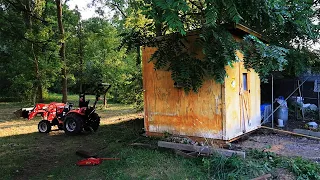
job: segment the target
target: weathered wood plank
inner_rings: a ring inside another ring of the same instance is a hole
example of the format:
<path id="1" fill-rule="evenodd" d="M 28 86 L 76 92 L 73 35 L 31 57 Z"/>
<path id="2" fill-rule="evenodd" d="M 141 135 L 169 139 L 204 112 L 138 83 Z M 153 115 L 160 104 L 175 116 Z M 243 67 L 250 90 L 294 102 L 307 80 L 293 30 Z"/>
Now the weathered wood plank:
<path id="1" fill-rule="evenodd" d="M 263 126 L 259 126 L 262 128 L 263 128 L 275 131 L 282 133 L 285 133 L 293 135 L 298 136 L 309 138 L 316 139 L 316 140 L 320 140 L 320 138 L 318 137 L 307 135 L 300 133 L 299 133 L 300 131 L 293 132 L 289 131 L 282 130 L 269 127 Z"/>
<path id="2" fill-rule="evenodd" d="M 320 132 L 315 132 L 310 130 L 300 129 L 294 129 L 293 132 L 296 133 L 307 135 L 309 136 L 320 137 Z"/>
<path id="3" fill-rule="evenodd" d="M 197 153 L 195 152 L 191 153 L 187 153 L 177 149 L 175 149 L 175 152 L 176 154 L 186 158 L 194 158 L 197 156 L 192 153 Z"/>
<path id="4" fill-rule="evenodd" d="M 143 143 L 133 143 L 129 145 L 131 145 L 132 146 L 143 147 L 146 148 L 154 149 L 158 148 L 154 145 Z"/>
<path id="5" fill-rule="evenodd" d="M 197 146 L 186 144 L 175 143 L 162 141 L 158 141 L 158 146 L 161 147 L 173 149 L 177 149 L 181 150 L 190 151 L 196 152 L 204 154 L 209 154 L 218 153 L 225 156 L 229 157 L 233 155 L 234 154 L 240 157 L 245 158 L 245 152 L 239 151 L 228 150 L 226 149 L 216 148 L 209 146 Z"/>

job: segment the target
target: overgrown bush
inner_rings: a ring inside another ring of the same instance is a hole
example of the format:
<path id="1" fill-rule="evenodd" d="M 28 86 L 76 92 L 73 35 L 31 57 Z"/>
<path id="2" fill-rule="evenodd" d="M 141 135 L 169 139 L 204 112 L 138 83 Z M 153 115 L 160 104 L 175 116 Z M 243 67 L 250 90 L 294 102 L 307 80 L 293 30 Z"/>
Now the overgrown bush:
<path id="1" fill-rule="evenodd" d="M 270 171 L 271 169 L 269 164 L 267 163 L 262 163 L 258 161 L 243 159 L 237 156 L 232 156 L 228 158 L 220 155 L 215 154 L 211 157 L 207 159 L 203 159 L 203 162 L 206 169 L 207 169 L 209 178 L 216 179 L 230 179 L 234 180 L 243 179 L 248 179 L 253 178 Z"/>
<path id="2" fill-rule="evenodd" d="M 275 169 L 280 168 L 284 168 L 288 170 L 296 175 L 297 179 L 320 179 L 320 165 L 311 161 L 300 158 L 289 158 L 278 156 L 274 153 L 266 151 L 252 150 L 247 153 L 247 158 L 245 159 L 236 156 L 226 157 L 216 154 L 215 154 L 209 158 L 203 158 L 203 167 L 207 170 L 208 178 L 213 179 L 249 179 L 257 177 L 261 175 L 274 172 Z"/>

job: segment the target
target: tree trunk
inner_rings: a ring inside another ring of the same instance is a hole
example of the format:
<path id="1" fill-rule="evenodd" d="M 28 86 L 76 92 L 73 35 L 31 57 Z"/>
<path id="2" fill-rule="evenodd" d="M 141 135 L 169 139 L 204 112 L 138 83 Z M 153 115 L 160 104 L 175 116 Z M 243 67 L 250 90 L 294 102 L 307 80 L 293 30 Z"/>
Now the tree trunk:
<path id="1" fill-rule="evenodd" d="M 156 32 L 156 36 L 158 37 L 162 36 L 162 24 L 161 23 L 157 23 L 155 24 Z"/>
<path id="2" fill-rule="evenodd" d="M 80 84 L 80 93 L 84 93 L 83 86 L 83 73 L 84 69 L 83 66 L 84 62 L 83 61 L 84 57 L 83 46 L 83 41 L 82 26 L 82 22 L 79 22 L 79 30 L 78 34 L 79 44 L 79 57 L 80 69 L 79 67 L 80 71 L 80 76 L 79 80 Z"/>
<path id="3" fill-rule="evenodd" d="M 34 44 L 32 42 L 31 47 L 31 48 L 34 58 L 34 62 L 36 78 L 36 82 L 34 86 L 35 86 L 35 98 L 36 96 L 35 101 L 38 102 L 42 103 L 44 102 L 43 95 L 43 91 L 42 84 L 40 76 L 39 68 L 39 64 L 38 59 L 35 52 L 34 48 Z"/>
<path id="4" fill-rule="evenodd" d="M 39 102 L 43 102 L 43 91 L 40 74 L 39 67 L 39 62 L 34 48 L 34 44 L 35 43 L 31 42 L 31 50 L 33 57 L 33 61 L 35 70 L 35 74 L 36 82 L 34 85 L 34 92 L 33 103 Z M 33 26 L 32 28 L 33 23 L 29 13 L 27 12 L 32 12 L 31 5 L 31 1 L 29 0 L 25 0 L 24 3 L 25 9 L 26 7 L 26 12 L 24 12 L 25 21 L 27 29 L 33 33 Z"/>
<path id="5" fill-rule="evenodd" d="M 104 107 L 107 108 L 107 103 L 106 92 L 104 95 Z"/>
<path id="6" fill-rule="evenodd" d="M 162 31 L 163 25 L 160 21 L 160 23 L 158 22 L 155 23 L 156 32 L 156 36 L 158 37 L 163 35 Z M 159 18 L 162 16 L 163 12 L 164 11 L 159 8 L 154 9 L 156 10 L 156 14 L 158 17 Z"/>
<path id="7" fill-rule="evenodd" d="M 61 70 L 62 78 L 62 102 L 65 103 L 67 102 L 67 73 L 66 69 L 65 52 L 65 44 L 64 29 L 62 19 L 62 5 L 61 0 L 55 0 L 57 9 L 57 15 L 58 23 L 60 34 L 60 47 L 59 54 L 61 59 L 62 65 L 63 66 Z"/>

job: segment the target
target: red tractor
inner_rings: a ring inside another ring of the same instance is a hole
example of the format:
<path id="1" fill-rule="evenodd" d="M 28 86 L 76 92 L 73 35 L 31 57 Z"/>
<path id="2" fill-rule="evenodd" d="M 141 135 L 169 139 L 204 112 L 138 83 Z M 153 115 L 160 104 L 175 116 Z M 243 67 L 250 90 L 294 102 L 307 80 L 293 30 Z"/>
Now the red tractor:
<path id="1" fill-rule="evenodd" d="M 80 133 L 83 131 L 97 131 L 100 124 L 100 118 L 95 111 L 97 102 L 100 96 L 99 93 L 106 93 L 112 85 L 102 83 L 99 87 L 93 106 L 89 106 L 89 101 L 85 101 L 85 94 L 80 94 L 79 99 L 79 109 L 72 109 L 73 105 L 72 103 L 59 103 L 53 102 L 49 104 L 37 104 L 32 108 L 26 108 L 22 109 L 22 117 L 30 119 L 34 118 L 38 114 L 40 114 L 42 118 L 38 125 L 38 131 L 41 133 L 47 133 L 51 131 L 51 127 L 57 125 L 60 130 L 64 130 L 67 135 L 75 135 Z M 107 88 L 102 88 L 103 86 L 107 86 Z"/>

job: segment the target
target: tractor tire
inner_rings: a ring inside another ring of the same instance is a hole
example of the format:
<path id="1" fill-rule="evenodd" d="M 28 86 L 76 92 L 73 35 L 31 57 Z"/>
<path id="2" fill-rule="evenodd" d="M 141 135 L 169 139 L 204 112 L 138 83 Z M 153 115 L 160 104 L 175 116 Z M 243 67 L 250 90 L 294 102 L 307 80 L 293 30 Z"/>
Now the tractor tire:
<path id="1" fill-rule="evenodd" d="M 63 124 L 58 124 L 57 126 L 59 130 L 64 130 Z"/>
<path id="2" fill-rule="evenodd" d="M 38 124 L 38 131 L 41 133 L 49 133 L 51 130 L 51 123 L 47 120 L 41 120 Z"/>
<path id="3" fill-rule="evenodd" d="M 93 130 L 95 133 L 98 129 L 100 124 L 100 118 L 98 114 L 97 113 L 93 113 L 90 118 L 90 122 L 91 120 L 90 125 L 90 126 Z"/>
<path id="4" fill-rule="evenodd" d="M 83 128 L 83 117 L 81 115 L 73 113 L 66 115 L 64 119 L 63 128 L 66 134 L 69 135 L 75 135 L 80 134 Z"/>
<path id="5" fill-rule="evenodd" d="M 100 118 L 98 114 L 97 113 L 93 113 L 93 115 L 92 113 L 87 121 L 86 119 L 86 127 L 84 128 L 86 132 L 87 131 L 92 131 L 92 129 L 95 133 L 98 129 L 100 124 Z"/>

